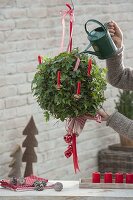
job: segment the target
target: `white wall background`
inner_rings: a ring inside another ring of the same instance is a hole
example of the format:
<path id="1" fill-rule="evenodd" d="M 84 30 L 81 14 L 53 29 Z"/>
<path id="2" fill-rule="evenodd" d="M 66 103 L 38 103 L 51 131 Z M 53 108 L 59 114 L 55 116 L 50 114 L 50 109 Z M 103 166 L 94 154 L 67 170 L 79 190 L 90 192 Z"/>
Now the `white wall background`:
<path id="1" fill-rule="evenodd" d="M 65 9 L 65 0 L 11 0 L 0 0 L 0 178 L 6 177 L 11 169 L 8 166 L 11 161 L 10 154 L 17 144 L 21 145 L 25 138 L 22 134 L 23 130 L 31 116 L 34 117 L 39 133 L 36 137 L 39 143 L 38 148 L 35 148 L 38 158 L 38 162 L 34 164 L 34 174 L 51 179 L 78 179 L 79 177 L 90 176 L 92 171 L 97 170 L 97 154 L 98 150 L 105 148 L 110 144 L 116 143 L 119 139 L 118 134 L 103 124 L 98 124 L 94 122 L 87 122 L 82 134 L 78 138 L 77 145 L 81 172 L 75 175 L 74 172 L 71 158 L 67 160 L 64 156 L 64 152 L 67 147 L 63 139 L 66 132 L 64 123 L 58 123 L 55 125 L 56 119 L 51 119 L 47 124 L 44 120 L 42 113 L 31 93 L 31 82 L 35 73 L 37 64 L 37 55 L 55 55 L 58 53 L 60 46 L 62 31 L 60 11 Z M 79 46 L 81 49 L 85 48 L 88 42 L 84 28 L 84 24 L 88 19 L 93 18 L 98 20 L 104 23 L 112 19 L 118 23 L 124 34 L 125 56 L 125 64 L 132 67 L 133 59 L 132 55 L 133 51 L 133 0 L 127 0 L 74 0 L 75 8 L 75 21 L 73 38 L 75 47 Z M 114 110 L 114 101 L 118 90 L 109 86 L 106 92 L 107 100 L 104 105 L 105 109 L 111 112 Z M 105 61 L 98 61 L 98 63 L 105 67 Z M 68 17 L 65 25 L 68 27 Z M 25 165 L 23 162 L 23 171 Z M 66 44 L 68 38 L 66 36 Z M 66 28 L 67 33 L 68 28 Z"/>

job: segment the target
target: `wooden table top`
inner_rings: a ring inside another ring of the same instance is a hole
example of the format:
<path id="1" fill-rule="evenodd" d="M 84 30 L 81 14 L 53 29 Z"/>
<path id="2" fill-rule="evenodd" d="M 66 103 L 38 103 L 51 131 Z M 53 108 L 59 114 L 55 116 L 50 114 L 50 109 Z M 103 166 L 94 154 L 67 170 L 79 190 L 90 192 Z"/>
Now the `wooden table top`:
<path id="1" fill-rule="evenodd" d="M 25 191 L 21 192 L 17 191 L 13 191 L 6 189 L 0 188 L 0 200 L 57 200 L 103 200 L 128 200 L 133 199 L 133 189 L 85 189 L 79 188 L 79 181 L 63 181 L 59 180 L 59 181 L 56 180 L 52 181 L 48 181 L 52 183 L 61 182 L 63 185 L 63 190 L 60 192 L 58 192 L 53 189 L 46 189 L 42 191 Z"/>

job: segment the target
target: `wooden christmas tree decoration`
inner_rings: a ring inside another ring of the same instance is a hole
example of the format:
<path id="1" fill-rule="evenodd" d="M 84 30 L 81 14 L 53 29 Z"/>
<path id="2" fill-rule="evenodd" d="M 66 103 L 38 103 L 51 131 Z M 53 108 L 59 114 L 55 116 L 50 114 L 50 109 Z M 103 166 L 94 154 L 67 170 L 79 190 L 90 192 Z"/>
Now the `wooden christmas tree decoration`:
<path id="1" fill-rule="evenodd" d="M 26 148 L 23 155 L 22 160 L 24 162 L 26 162 L 26 166 L 24 176 L 25 177 L 29 176 L 33 174 L 33 168 L 32 164 L 33 162 L 37 162 L 37 156 L 34 150 L 35 149 L 33 148 L 38 146 L 38 143 L 35 137 L 35 135 L 39 134 L 37 129 L 33 118 L 33 115 L 25 128 L 23 132 L 23 135 L 27 135 L 27 136 L 22 145 L 22 147 L 25 147 Z"/>
<path id="2" fill-rule="evenodd" d="M 10 157 L 14 157 L 13 158 L 10 164 L 9 163 L 9 167 L 12 167 L 11 171 L 9 172 L 8 177 L 13 177 L 15 176 L 17 178 L 21 177 L 21 173 L 22 161 L 22 151 L 20 146 L 18 144 L 10 155 Z"/>

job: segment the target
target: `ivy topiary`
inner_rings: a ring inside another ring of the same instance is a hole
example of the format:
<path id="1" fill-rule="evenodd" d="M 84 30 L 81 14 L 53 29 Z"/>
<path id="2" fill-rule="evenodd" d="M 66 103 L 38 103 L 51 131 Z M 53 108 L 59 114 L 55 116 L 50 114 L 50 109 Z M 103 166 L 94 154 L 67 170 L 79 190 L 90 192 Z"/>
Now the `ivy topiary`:
<path id="1" fill-rule="evenodd" d="M 54 117 L 63 121 L 68 118 L 72 118 L 76 117 L 81 116 L 88 113 L 95 115 L 97 111 L 102 105 L 105 100 L 104 93 L 105 88 L 106 90 L 106 81 L 105 76 L 106 70 L 99 67 L 96 63 L 92 57 L 92 68 L 90 77 L 87 72 L 88 66 L 88 59 L 90 59 L 88 55 L 79 53 L 78 49 L 75 49 L 70 52 L 65 52 L 61 53 L 53 58 L 43 57 L 42 63 L 38 65 L 34 78 L 32 82 L 32 91 L 34 95 L 37 99 L 37 101 L 41 108 L 43 109 L 45 117 L 48 122 L 50 115 Z M 59 70 L 61 73 L 61 86 L 59 90 L 57 87 L 57 74 Z M 75 96 L 77 88 L 77 84 L 80 80 L 81 86 L 81 92 L 79 98 Z M 73 70 L 78 57 L 80 59 L 80 63 L 78 68 L 75 72 Z"/>

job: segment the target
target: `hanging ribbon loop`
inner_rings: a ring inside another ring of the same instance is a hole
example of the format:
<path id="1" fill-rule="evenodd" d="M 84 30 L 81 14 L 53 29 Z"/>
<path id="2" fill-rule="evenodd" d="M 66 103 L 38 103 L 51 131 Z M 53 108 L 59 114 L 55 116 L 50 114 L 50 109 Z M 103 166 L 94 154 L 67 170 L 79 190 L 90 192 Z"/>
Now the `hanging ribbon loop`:
<path id="1" fill-rule="evenodd" d="M 74 10 L 71 6 L 70 4 L 66 3 L 66 5 L 68 9 L 69 10 L 65 10 L 61 12 L 62 16 L 62 29 L 63 27 L 62 33 L 61 48 L 61 52 L 63 51 L 64 45 L 65 30 L 65 18 L 68 14 L 70 16 L 69 27 L 70 30 L 68 31 L 70 32 L 69 35 L 69 41 L 67 49 L 67 51 L 70 51 L 71 53 L 72 47 L 72 38 L 73 28 L 74 14 Z"/>

